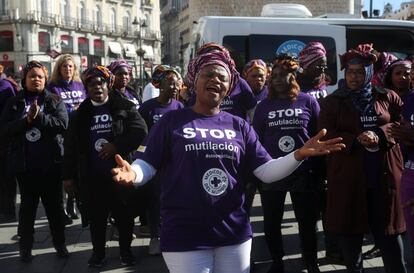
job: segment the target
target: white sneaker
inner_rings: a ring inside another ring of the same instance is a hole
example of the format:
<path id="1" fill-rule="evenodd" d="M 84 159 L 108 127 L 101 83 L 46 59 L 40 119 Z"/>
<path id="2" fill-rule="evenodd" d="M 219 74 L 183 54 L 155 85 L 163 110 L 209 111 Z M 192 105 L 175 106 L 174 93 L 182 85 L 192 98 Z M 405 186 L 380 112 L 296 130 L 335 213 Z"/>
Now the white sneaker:
<path id="1" fill-rule="evenodd" d="M 151 255 L 157 255 L 161 254 L 160 247 L 160 242 L 159 238 L 151 238 L 150 240 L 149 249 L 148 253 Z"/>

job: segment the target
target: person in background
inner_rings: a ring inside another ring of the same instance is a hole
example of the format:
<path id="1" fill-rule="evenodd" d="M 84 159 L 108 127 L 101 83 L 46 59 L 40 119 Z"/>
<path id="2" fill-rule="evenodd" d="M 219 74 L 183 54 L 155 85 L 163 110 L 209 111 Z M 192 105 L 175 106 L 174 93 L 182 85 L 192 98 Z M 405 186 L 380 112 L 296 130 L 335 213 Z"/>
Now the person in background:
<path id="1" fill-rule="evenodd" d="M 249 217 L 243 208 L 244 196 L 244 182 L 243 169 L 250 169 L 259 178 L 268 183 L 279 180 L 288 175 L 307 157 L 338 151 L 343 147 L 340 138 L 322 142 L 318 140 L 327 132 L 323 130 L 299 149 L 280 159 L 272 159 L 260 143 L 255 132 L 245 120 L 220 110 L 220 103 L 236 83 L 237 72 L 231 58 L 223 52 L 210 52 L 199 55 L 191 63 L 195 82 L 189 82 L 197 94 L 195 104 L 191 107 L 169 112 L 155 124 L 145 142 L 138 150 L 138 159 L 131 165 L 120 156 L 115 156 L 118 166 L 112 170 L 114 181 L 122 185 L 144 185 L 159 171 L 161 186 L 161 249 L 168 268 L 171 273 L 231 272 L 236 273 L 246 273 L 250 271 L 250 257 L 252 232 Z"/>
<path id="2" fill-rule="evenodd" d="M 278 158 L 286 155 L 303 145 L 309 139 L 316 134 L 317 120 L 319 113 L 319 105 L 315 97 L 300 91 L 296 78 L 299 67 L 299 61 L 295 58 L 286 54 L 276 56 L 269 85 L 269 96 L 257 106 L 253 122 L 253 126 L 258 135 L 260 141 L 272 158 Z M 302 257 L 308 273 L 320 273 L 317 262 L 317 247 L 316 224 L 319 207 L 317 201 L 318 186 L 316 180 L 314 170 L 314 160 L 306 160 L 290 175 L 276 183 L 262 184 L 261 197 L 264 220 L 264 231 L 266 240 L 273 262 L 269 273 L 285 273 L 283 262 L 284 250 L 281 229 L 286 194 L 289 190 L 296 218 L 299 224 L 299 235 L 301 243 Z"/>
<path id="3" fill-rule="evenodd" d="M 258 103 L 268 97 L 268 88 L 266 84 L 267 78 L 267 65 L 263 60 L 259 59 L 255 59 L 248 62 L 245 66 L 242 73 L 243 77 L 249 85 L 253 93 L 257 103 Z M 245 210 L 250 214 L 251 209 L 257 189 L 260 188 L 261 183 L 251 174 L 246 174 L 250 176 L 246 183 L 246 199 L 244 205 Z"/>
<path id="4" fill-rule="evenodd" d="M 384 81 L 383 83 L 385 73 L 387 69 L 391 63 L 398 59 L 396 56 L 391 53 L 385 52 L 381 52 L 376 54 L 378 59 L 374 64 L 374 74 L 371 83 L 375 86 L 382 88 L 384 87 Z"/>
<path id="5" fill-rule="evenodd" d="M 372 52 L 372 45 L 366 44 L 350 50 L 341 56 L 341 67 L 345 69 L 345 85 L 334 92 L 322 101 L 319 122 L 319 128 L 328 128 L 327 137 L 342 137 L 347 148 L 338 153 L 327 156 L 327 179 L 328 183 L 326 227 L 329 232 L 336 233 L 338 238 L 348 272 L 363 272 L 362 253 L 363 234 L 371 230 L 376 244 L 380 249 L 386 273 L 406 273 L 401 235 L 406 230 L 401 203 L 400 190 L 400 182 L 402 167 L 402 156 L 399 145 L 387 132 L 392 124 L 400 121 L 402 101 L 394 91 L 374 87 L 371 82 L 373 74 L 373 63 L 377 60 L 377 56 Z"/>
<path id="6" fill-rule="evenodd" d="M 64 103 L 58 96 L 47 91 L 45 87 L 48 77 L 47 68 L 37 61 L 30 61 L 24 67 L 22 84 L 23 90 L 19 92 L 17 96 L 10 98 L 3 110 L 0 120 L 0 138 L 5 140 L 8 144 L 7 165 L 7 171 L 17 178 L 21 196 L 21 201 L 18 232 L 20 236 L 19 244 L 20 252 L 20 259 L 24 262 L 29 262 L 33 259 L 32 252 L 33 244 L 34 224 L 39 200 L 40 198 L 45 209 L 52 237 L 53 244 L 59 257 L 67 257 L 69 253 L 65 245 L 64 223 L 63 219 L 62 186 L 60 175 L 60 167 L 61 155 L 56 136 L 63 133 L 67 129 L 68 117 Z"/>
<path id="7" fill-rule="evenodd" d="M 329 76 L 326 73 L 328 68 L 327 64 L 326 51 L 322 43 L 318 42 L 310 42 L 305 46 L 299 54 L 299 60 L 301 69 L 302 69 L 301 73 L 298 73 L 298 82 L 301 88 L 301 92 L 308 93 L 314 97 L 319 100 L 327 96 L 328 94 L 326 89 L 330 82 Z"/>
<path id="8" fill-rule="evenodd" d="M 163 65 L 157 65 L 154 69 L 154 70 L 151 77 L 152 77 L 152 81 L 148 83 L 145 87 L 143 91 L 142 99 L 142 103 L 148 100 L 153 98 L 157 98 L 159 94 L 159 76 L 161 75 L 165 68 Z"/>
<path id="9" fill-rule="evenodd" d="M 113 87 L 111 91 L 115 94 L 125 98 L 135 104 L 137 109 L 140 107 L 141 102 L 141 98 L 137 92 L 131 88 L 128 87 L 129 82 L 131 81 L 132 71 L 132 67 L 127 61 L 122 59 L 117 59 L 119 60 L 112 61 L 110 65 L 106 67 L 112 72 L 115 77 Z"/>
<path id="10" fill-rule="evenodd" d="M 175 99 L 177 96 L 181 87 L 181 77 L 177 70 L 170 67 L 165 67 L 165 69 L 159 77 L 159 88 L 160 92 L 158 97 L 147 101 L 143 104 L 139 110 L 140 114 L 146 122 L 149 131 L 165 114 L 171 111 L 184 108 L 183 104 Z M 160 198 L 158 177 L 156 176 L 153 183 L 148 184 L 138 190 L 141 202 L 140 203 L 140 207 L 145 209 L 150 229 L 150 234 L 151 238 L 149 246 L 149 254 L 153 255 L 160 254 L 159 240 L 160 210 L 159 202 Z"/>
<path id="11" fill-rule="evenodd" d="M 72 113 L 78 108 L 80 104 L 86 97 L 86 91 L 80 78 L 79 74 L 79 70 L 72 55 L 68 54 L 64 54 L 59 57 L 54 67 L 51 78 L 47 88 L 53 93 L 58 95 L 63 101 L 68 112 L 68 113 L 70 119 Z M 79 219 L 75 208 L 76 200 L 76 196 L 68 195 L 66 203 L 66 211 L 64 212 L 66 224 L 72 224 L 73 220 L 71 219 Z M 64 139 L 62 135 L 59 135 L 58 138 L 62 154 L 63 156 L 63 143 Z"/>
<path id="12" fill-rule="evenodd" d="M 65 138 L 65 147 L 63 173 L 64 185 L 65 190 L 70 193 L 77 191 L 80 197 L 81 212 L 83 225 L 90 225 L 90 231 L 93 248 L 93 252 L 88 262 L 89 267 L 101 268 L 105 261 L 105 237 L 109 212 L 115 220 L 119 233 L 120 258 L 122 265 L 135 265 L 135 258 L 131 250 L 131 242 L 134 223 L 133 202 L 134 188 L 113 183 L 110 170 L 115 166 L 114 155 L 118 153 L 126 157 L 139 146 L 148 131 L 144 121 L 139 114 L 134 103 L 109 91 L 113 86 L 114 77 L 108 69 L 102 66 L 97 66 L 84 71 L 82 80 L 87 90 L 87 99 L 83 101 L 70 121 L 69 128 Z"/>
<path id="13" fill-rule="evenodd" d="M 6 170 L 6 164 L 1 164 L 0 169 L 0 222 L 10 222 L 16 220 L 16 183 L 15 178 L 10 176 L 10 175 Z M 0 79 L 0 114 L 5 107 L 8 100 L 12 97 L 16 96 L 20 88 L 10 75 L 4 79 Z M 7 148 L 8 144 L 6 140 L 2 139 L 0 142 L 0 162 L 6 162 Z"/>

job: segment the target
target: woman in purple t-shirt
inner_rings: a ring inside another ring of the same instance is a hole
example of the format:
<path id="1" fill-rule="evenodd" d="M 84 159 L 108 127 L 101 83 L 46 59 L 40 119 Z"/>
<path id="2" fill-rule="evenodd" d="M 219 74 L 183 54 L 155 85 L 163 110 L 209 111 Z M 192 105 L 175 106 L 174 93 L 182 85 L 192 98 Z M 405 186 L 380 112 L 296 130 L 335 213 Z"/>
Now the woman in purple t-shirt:
<path id="1" fill-rule="evenodd" d="M 212 52 L 199 55 L 192 63 L 192 69 L 196 72 L 194 85 L 197 99 L 193 107 L 167 113 L 152 129 L 144 144 L 139 149 L 139 157 L 131 166 L 119 156 L 115 157 L 119 167 L 112 169 L 116 183 L 142 185 L 159 172 L 161 184 L 161 214 L 163 221 L 161 229 L 161 251 L 171 273 L 231 272 L 247 273 L 250 269 L 250 256 L 252 232 L 247 213 L 243 208 L 244 198 L 244 171 L 251 171 L 261 180 L 268 183 L 279 180 L 293 172 L 305 158 L 339 150 L 344 147 L 338 138 L 324 142 L 319 141 L 325 130 L 310 140 L 301 148 L 280 159 L 272 159 L 258 140 L 256 133 L 245 120 L 220 110 L 220 103 L 234 83 L 235 69 L 234 64 L 229 57 L 221 52 Z"/>
<path id="2" fill-rule="evenodd" d="M 257 106 L 254 118 L 253 125 L 259 137 L 260 141 L 273 158 L 278 158 L 286 155 L 303 145 L 312 136 L 316 135 L 317 120 L 319 113 L 319 105 L 315 97 L 300 91 L 296 78 L 300 62 L 288 55 L 284 54 L 276 57 L 272 71 L 269 87 L 269 96 Z M 299 224 L 299 236 L 301 240 L 302 256 L 308 272 L 320 272 L 317 263 L 317 241 L 315 228 L 317 219 L 317 186 L 313 160 L 307 160 L 290 175 L 277 183 L 263 184 L 261 194 L 261 198 L 264 216 L 264 228 L 265 236 L 273 261 L 271 272 L 284 272 L 283 259 L 284 255 L 281 228 L 286 194 L 289 190 L 296 218 Z"/>
<path id="3" fill-rule="evenodd" d="M 49 85 L 48 85 L 47 89 L 53 93 L 57 94 L 63 101 L 66 107 L 66 108 L 70 118 L 72 114 L 86 98 L 86 90 L 80 78 L 78 68 L 72 55 L 68 54 L 63 54 L 57 61 L 54 67 Z M 69 224 L 73 223 L 72 219 L 79 219 L 75 207 L 75 197 L 69 194 L 66 202 L 65 223 Z M 63 156 L 63 144 L 64 140 L 62 135 L 58 135 L 58 139 L 62 154 Z"/>
<path id="4" fill-rule="evenodd" d="M 137 92 L 133 89 L 128 86 L 131 80 L 132 72 L 132 67 L 126 60 L 122 59 L 118 59 L 111 62 L 107 67 L 113 74 L 115 76 L 113 88 L 112 88 L 111 92 L 114 92 L 114 94 L 122 97 L 127 99 L 135 104 L 137 109 L 140 107 L 141 102 L 141 98 Z"/>

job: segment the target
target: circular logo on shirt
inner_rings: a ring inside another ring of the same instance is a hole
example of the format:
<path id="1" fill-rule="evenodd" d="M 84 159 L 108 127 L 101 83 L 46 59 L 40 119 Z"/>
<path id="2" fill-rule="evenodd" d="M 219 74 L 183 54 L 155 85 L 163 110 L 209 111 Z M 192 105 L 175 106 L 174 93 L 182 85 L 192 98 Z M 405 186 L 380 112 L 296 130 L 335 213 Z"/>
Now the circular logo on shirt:
<path id="1" fill-rule="evenodd" d="M 102 150 L 102 146 L 107 143 L 109 142 L 105 139 L 101 138 L 96 141 L 94 146 L 96 151 L 100 152 Z"/>
<path id="2" fill-rule="evenodd" d="M 227 188 L 229 183 L 228 178 L 226 174 L 223 170 L 217 168 L 213 168 L 208 170 L 204 173 L 202 181 L 204 190 L 209 194 L 213 196 L 218 196 L 222 194 L 226 191 Z"/>
<path id="3" fill-rule="evenodd" d="M 33 128 L 26 132 L 26 139 L 30 142 L 37 142 L 41 137 L 41 132 L 38 128 L 34 127 Z"/>
<path id="4" fill-rule="evenodd" d="M 294 147 L 295 147 L 295 143 L 294 139 L 290 136 L 284 136 L 280 138 L 278 144 L 280 150 L 287 153 L 293 151 Z"/>

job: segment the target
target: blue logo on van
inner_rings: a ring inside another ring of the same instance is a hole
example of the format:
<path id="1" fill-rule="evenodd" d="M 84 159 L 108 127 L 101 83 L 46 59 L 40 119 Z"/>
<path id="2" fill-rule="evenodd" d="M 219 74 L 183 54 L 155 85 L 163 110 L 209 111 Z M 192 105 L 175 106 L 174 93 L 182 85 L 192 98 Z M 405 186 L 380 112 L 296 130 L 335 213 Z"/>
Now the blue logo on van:
<path id="1" fill-rule="evenodd" d="M 283 43 L 277 48 L 276 53 L 277 54 L 289 53 L 292 55 L 296 57 L 298 56 L 300 51 L 306 46 L 305 43 L 302 42 L 298 40 L 288 40 Z"/>

